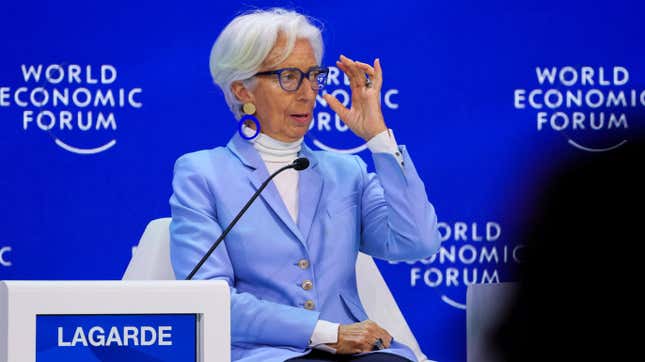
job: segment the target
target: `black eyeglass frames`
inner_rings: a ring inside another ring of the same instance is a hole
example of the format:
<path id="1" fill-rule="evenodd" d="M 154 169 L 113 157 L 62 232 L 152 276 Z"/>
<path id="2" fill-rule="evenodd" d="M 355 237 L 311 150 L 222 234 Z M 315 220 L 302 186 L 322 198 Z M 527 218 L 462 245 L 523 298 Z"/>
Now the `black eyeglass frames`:
<path id="1" fill-rule="evenodd" d="M 329 70 L 328 68 L 315 66 L 308 69 L 306 73 L 297 68 L 284 68 L 275 70 L 259 72 L 254 75 L 255 76 L 278 75 L 279 83 L 282 89 L 288 92 L 292 92 L 297 91 L 300 87 L 305 76 L 310 81 L 312 90 L 317 91 L 321 89 L 325 86 L 327 77 Z"/>

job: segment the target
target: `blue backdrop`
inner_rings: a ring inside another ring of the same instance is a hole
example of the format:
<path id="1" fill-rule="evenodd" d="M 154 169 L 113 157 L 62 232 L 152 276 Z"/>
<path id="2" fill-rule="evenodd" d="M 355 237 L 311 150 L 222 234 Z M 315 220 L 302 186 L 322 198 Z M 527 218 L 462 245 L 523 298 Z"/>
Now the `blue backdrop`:
<path id="1" fill-rule="evenodd" d="M 442 251 L 435 257 L 412 264 L 378 263 L 425 354 L 442 362 L 466 359 L 465 292 L 467 283 L 509 281 L 522 253 L 522 231 L 533 222 L 529 217 L 541 184 L 564 160 L 585 152 L 608 152 L 627 143 L 643 125 L 645 77 L 642 18 L 645 5 L 635 0 L 595 1 L 399 1 L 395 2 L 345 1 L 144 2 L 34 1 L 5 1 L 0 8 L 0 270 L 0 279 L 119 279 L 148 220 L 168 216 L 173 162 L 183 153 L 226 144 L 237 126 L 208 72 L 209 51 L 218 33 L 237 13 L 257 7 L 281 6 L 299 10 L 318 19 L 324 29 L 325 63 L 330 64 L 341 54 L 368 62 L 380 56 L 384 70 L 384 114 L 399 143 L 407 145 L 439 215 L 444 242 Z M 361 144 L 321 100 L 307 142 L 314 147 L 361 153 L 371 163 Z M 332 77 L 326 91 L 344 99 L 349 91 L 341 76 Z"/>

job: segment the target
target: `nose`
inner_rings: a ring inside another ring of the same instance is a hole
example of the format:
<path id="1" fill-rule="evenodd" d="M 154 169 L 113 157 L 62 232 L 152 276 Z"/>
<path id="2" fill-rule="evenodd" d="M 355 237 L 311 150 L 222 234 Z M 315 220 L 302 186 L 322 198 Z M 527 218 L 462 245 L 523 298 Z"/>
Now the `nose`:
<path id="1" fill-rule="evenodd" d="M 302 84 L 301 84 L 299 89 L 298 90 L 298 99 L 302 101 L 310 101 L 314 100 L 317 93 L 317 91 L 313 90 L 311 81 L 306 77 L 303 77 Z"/>

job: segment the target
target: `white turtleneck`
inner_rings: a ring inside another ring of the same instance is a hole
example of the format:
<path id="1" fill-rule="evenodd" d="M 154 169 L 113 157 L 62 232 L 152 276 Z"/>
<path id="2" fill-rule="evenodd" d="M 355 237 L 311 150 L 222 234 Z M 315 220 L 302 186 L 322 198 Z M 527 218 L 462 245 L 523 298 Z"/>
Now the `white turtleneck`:
<path id="1" fill-rule="evenodd" d="M 291 163 L 298 157 L 303 139 L 302 138 L 294 142 L 283 142 L 261 133 L 257 137 L 252 140 L 253 145 L 264 162 L 270 174 Z M 275 176 L 273 181 L 292 219 L 297 223 L 298 213 L 298 188 L 299 172 L 293 169 L 289 169 Z M 256 131 L 244 126 L 244 132 L 249 136 L 254 135 Z"/>
<path id="2" fill-rule="evenodd" d="M 283 142 L 261 133 L 251 141 L 265 164 L 269 174 L 290 163 L 297 158 L 302 146 L 302 138 L 293 142 Z M 298 218 L 298 188 L 299 172 L 293 169 L 289 169 L 276 176 L 273 181 L 293 221 L 297 224 Z M 308 346 L 335 354 L 335 350 L 325 344 L 337 342 L 339 324 L 322 320 L 318 320 Z M 397 159 L 400 165 L 404 168 L 403 159 L 391 129 L 379 134 L 368 141 L 367 145 L 372 153 L 390 153 Z M 254 135 L 256 131 L 243 125 L 243 133 L 249 137 Z"/>

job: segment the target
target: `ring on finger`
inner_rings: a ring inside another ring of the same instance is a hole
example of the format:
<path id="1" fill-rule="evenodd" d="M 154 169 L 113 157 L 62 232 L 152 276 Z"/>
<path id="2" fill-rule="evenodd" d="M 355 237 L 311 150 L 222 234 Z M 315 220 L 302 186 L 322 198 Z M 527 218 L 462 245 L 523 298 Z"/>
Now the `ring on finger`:
<path id="1" fill-rule="evenodd" d="M 373 350 L 380 350 L 385 349 L 385 346 L 383 345 L 383 341 L 381 338 L 377 338 L 373 344 Z"/>

